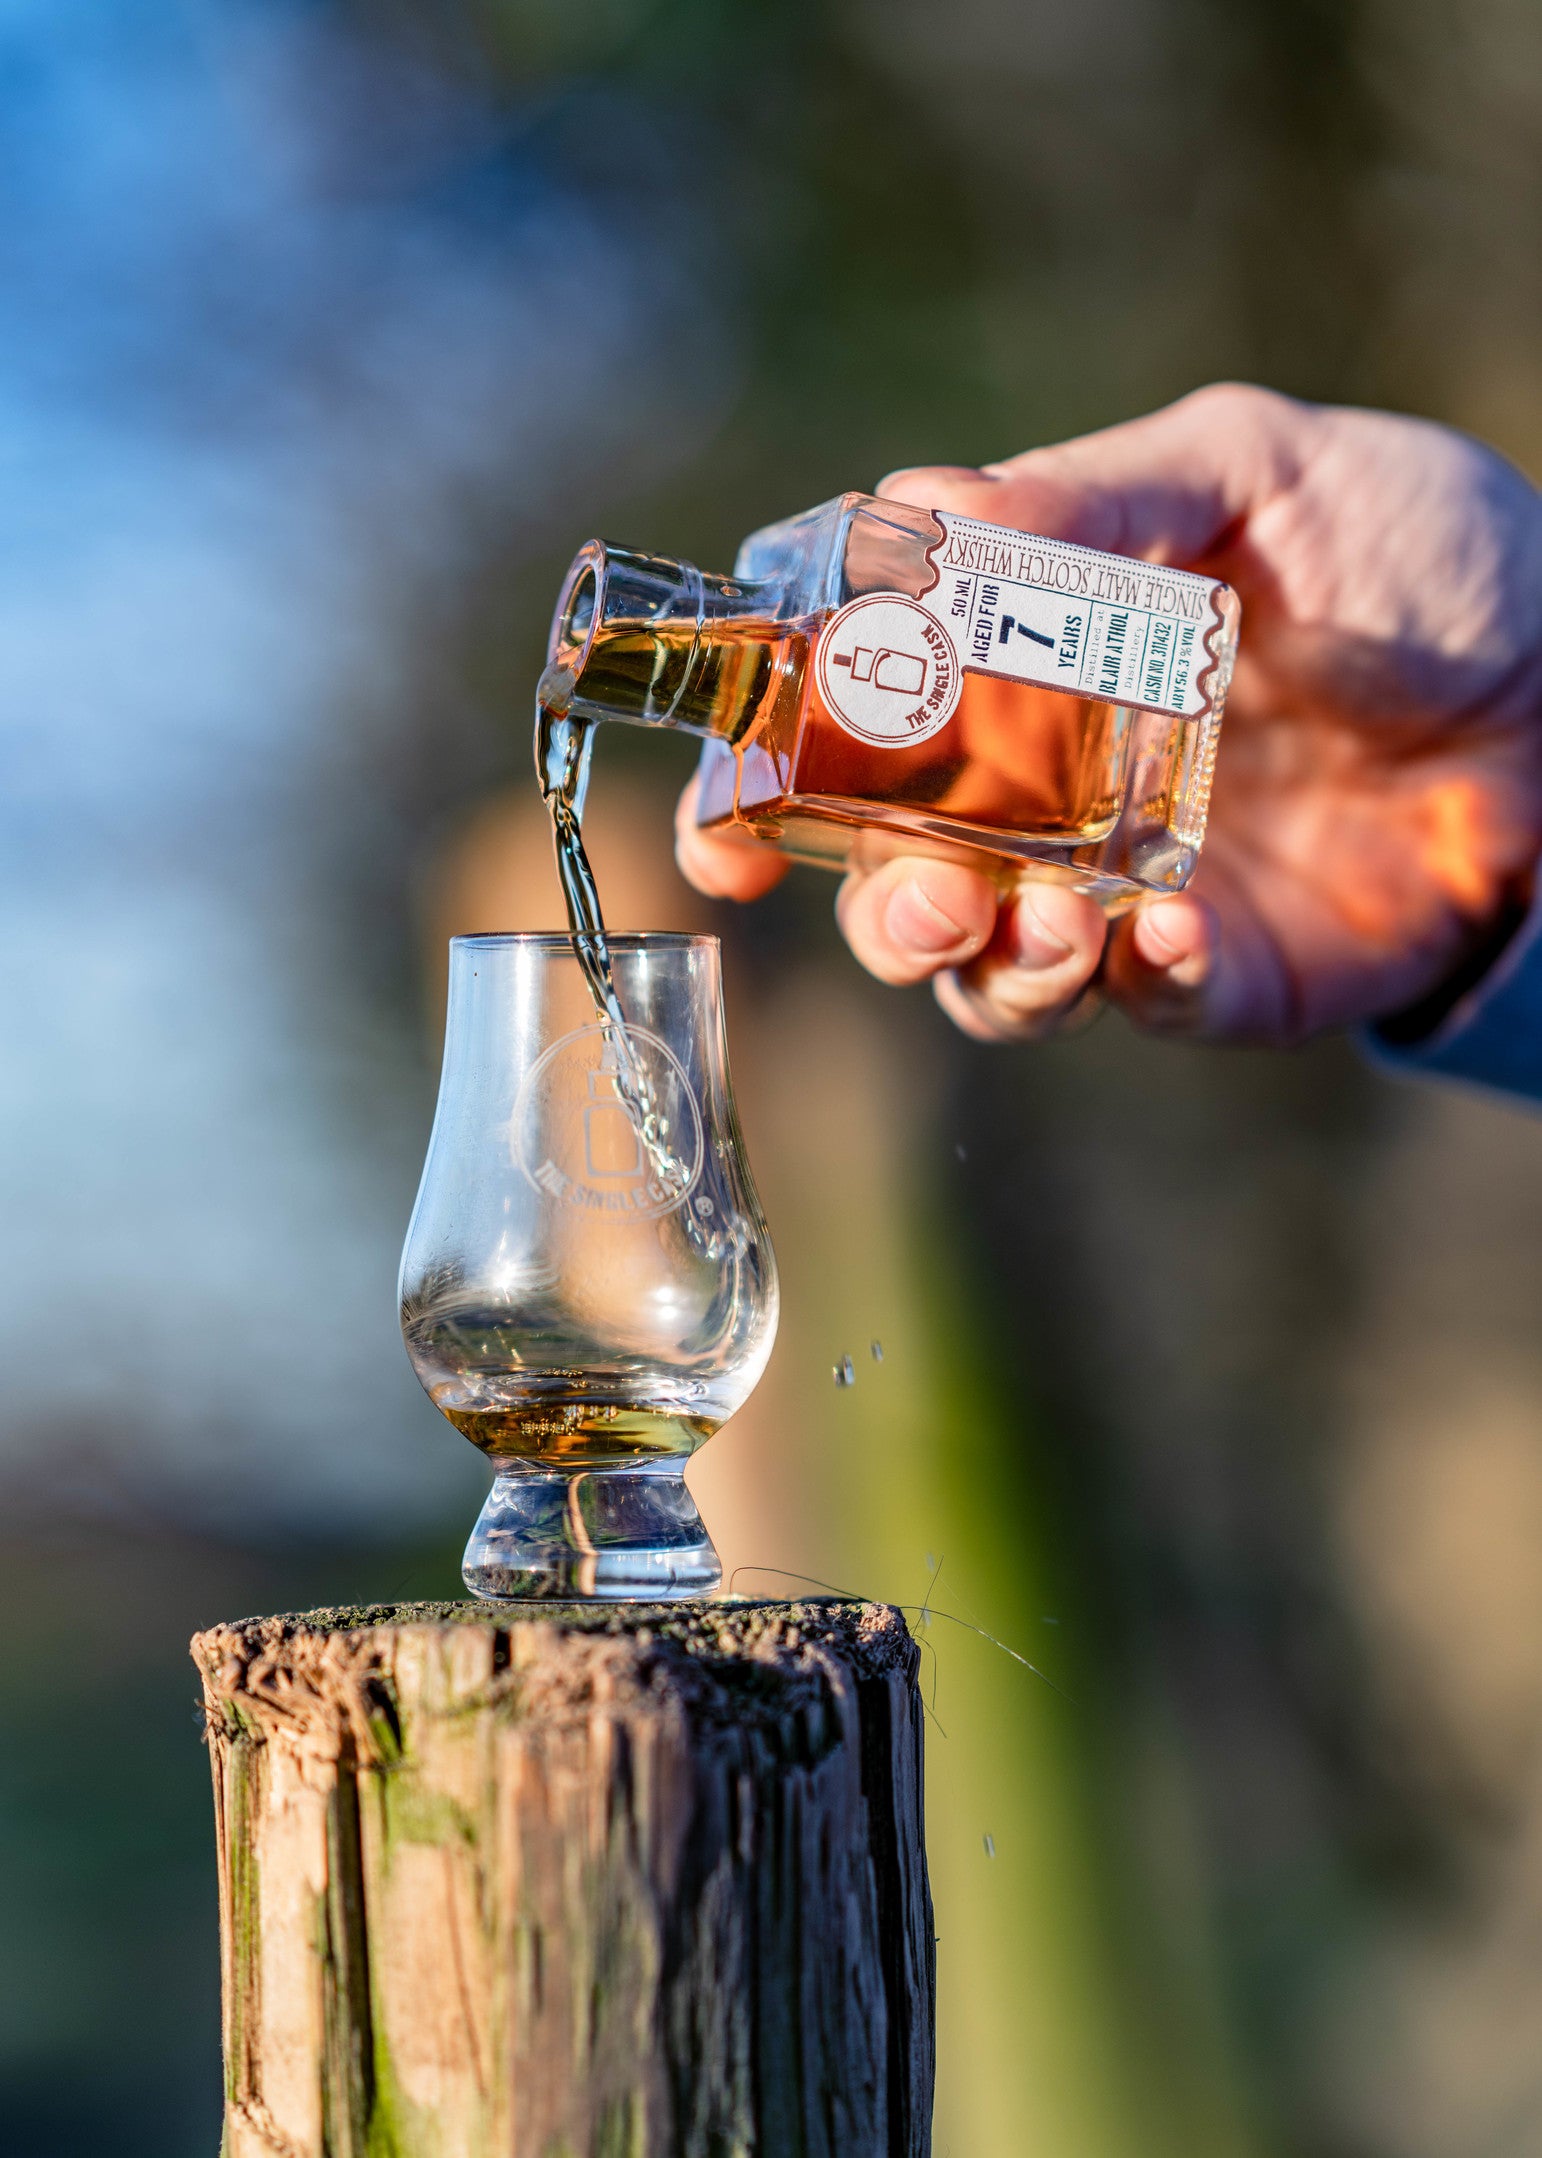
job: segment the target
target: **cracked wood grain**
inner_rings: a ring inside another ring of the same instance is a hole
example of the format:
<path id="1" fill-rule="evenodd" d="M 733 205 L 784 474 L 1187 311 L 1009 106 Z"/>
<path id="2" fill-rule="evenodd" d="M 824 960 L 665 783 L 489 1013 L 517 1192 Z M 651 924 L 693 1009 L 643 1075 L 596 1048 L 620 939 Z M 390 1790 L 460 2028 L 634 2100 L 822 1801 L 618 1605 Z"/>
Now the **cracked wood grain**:
<path id="1" fill-rule="evenodd" d="M 924 1857 L 917 1652 L 898 1613 L 885 1606 L 821 1599 L 797 1603 L 545 1608 L 519 1616 L 470 1605 L 388 1606 L 244 1621 L 196 1636 L 215 1790 L 226 2061 L 225 2158 L 926 2158 L 930 2143 L 934 1987 L 932 1914 Z"/>

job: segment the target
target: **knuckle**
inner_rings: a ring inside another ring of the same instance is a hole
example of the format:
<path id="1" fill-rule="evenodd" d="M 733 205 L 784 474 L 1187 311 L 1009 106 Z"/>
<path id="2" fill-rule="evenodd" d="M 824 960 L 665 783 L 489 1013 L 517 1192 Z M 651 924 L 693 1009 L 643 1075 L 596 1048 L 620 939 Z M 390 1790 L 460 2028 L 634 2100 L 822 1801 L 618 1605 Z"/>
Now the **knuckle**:
<path id="1" fill-rule="evenodd" d="M 952 1016 L 980 1038 L 1006 1042 L 1034 1040 L 1062 1030 L 1087 1004 L 1095 1008 L 1101 1001 L 1082 979 L 1068 986 L 1063 980 L 1054 986 L 1011 965 L 998 965 L 987 969 L 952 970 L 939 981 L 939 996 Z"/>
<path id="2" fill-rule="evenodd" d="M 908 987 L 928 978 L 935 970 L 920 963 L 908 961 L 884 950 L 864 950 L 854 944 L 853 950 L 865 969 L 886 986 L 897 987 Z"/>
<path id="3" fill-rule="evenodd" d="M 1299 401 L 1261 385 L 1236 379 L 1225 379 L 1199 387 L 1180 402 L 1202 415 L 1207 425 L 1274 432 L 1291 423 L 1303 410 Z"/>

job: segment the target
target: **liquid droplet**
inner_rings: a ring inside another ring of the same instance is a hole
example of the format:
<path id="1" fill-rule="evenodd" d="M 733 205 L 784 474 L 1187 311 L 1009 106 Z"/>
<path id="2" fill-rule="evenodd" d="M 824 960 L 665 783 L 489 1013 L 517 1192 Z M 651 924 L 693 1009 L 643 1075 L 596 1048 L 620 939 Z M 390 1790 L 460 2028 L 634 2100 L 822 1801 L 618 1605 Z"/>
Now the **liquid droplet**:
<path id="1" fill-rule="evenodd" d="M 996 1854 L 996 1849 L 994 1839 L 990 1833 L 985 1833 L 983 1840 L 984 1851 L 987 1857 L 993 1859 Z"/>
<path id="2" fill-rule="evenodd" d="M 960 1163 L 966 1162 L 968 1158 L 967 1151 L 962 1142 L 956 1142 L 954 1149 L 956 1157 Z"/>
<path id="3" fill-rule="evenodd" d="M 834 1384 L 839 1388 L 850 1387 L 855 1383 L 855 1371 L 852 1359 L 849 1355 L 845 1355 L 833 1367 Z"/>
<path id="4" fill-rule="evenodd" d="M 882 1341 L 875 1337 L 870 1344 L 870 1351 L 872 1359 L 875 1363 L 881 1364 L 884 1360 L 884 1353 Z"/>
<path id="5" fill-rule="evenodd" d="M 564 715 L 569 709 L 576 684 L 576 677 L 569 669 L 553 664 L 544 669 L 538 681 L 536 695 L 539 704 L 554 715 Z"/>

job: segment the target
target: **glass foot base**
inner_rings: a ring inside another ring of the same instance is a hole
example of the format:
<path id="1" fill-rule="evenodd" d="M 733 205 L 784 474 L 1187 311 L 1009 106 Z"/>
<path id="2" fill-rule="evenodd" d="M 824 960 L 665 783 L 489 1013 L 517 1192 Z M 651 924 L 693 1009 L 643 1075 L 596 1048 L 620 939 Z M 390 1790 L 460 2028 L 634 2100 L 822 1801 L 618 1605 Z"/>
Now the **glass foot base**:
<path id="1" fill-rule="evenodd" d="M 682 1477 L 683 1462 L 677 1461 L 567 1473 L 524 1467 L 499 1473 L 466 1546 L 461 1575 L 470 1594 L 488 1601 L 528 1599 L 660 1600 L 704 1596 L 719 1587 L 722 1567 Z"/>

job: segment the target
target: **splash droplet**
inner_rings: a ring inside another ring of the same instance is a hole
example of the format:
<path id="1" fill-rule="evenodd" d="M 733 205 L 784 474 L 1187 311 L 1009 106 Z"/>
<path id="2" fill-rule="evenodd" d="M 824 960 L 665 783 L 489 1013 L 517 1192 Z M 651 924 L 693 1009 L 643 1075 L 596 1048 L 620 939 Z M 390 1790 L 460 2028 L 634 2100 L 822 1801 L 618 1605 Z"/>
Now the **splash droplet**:
<path id="1" fill-rule="evenodd" d="M 852 1359 L 849 1355 L 844 1355 L 833 1367 L 834 1384 L 839 1388 L 850 1387 L 855 1383 L 855 1371 Z"/>
<path id="2" fill-rule="evenodd" d="M 984 1851 L 986 1856 L 993 1859 L 996 1854 L 996 1849 L 994 1839 L 990 1833 L 986 1833 L 983 1838 Z"/>
<path id="3" fill-rule="evenodd" d="M 881 1364 L 884 1360 L 884 1353 L 882 1341 L 875 1337 L 870 1344 L 870 1351 L 872 1359 L 875 1363 Z"/>
<path id="4" fill-rule="evenodd" d="M 962 1142 L 956 1142 L 954 1149 L 956 1157 L 960 1163 L 966 1162 L 968 1158 L 967 1151 Z"/>

